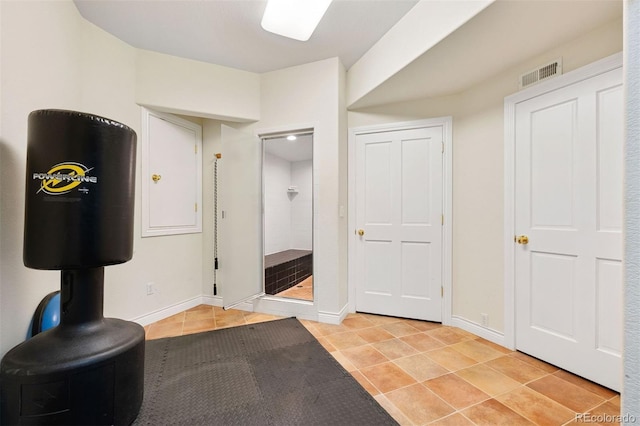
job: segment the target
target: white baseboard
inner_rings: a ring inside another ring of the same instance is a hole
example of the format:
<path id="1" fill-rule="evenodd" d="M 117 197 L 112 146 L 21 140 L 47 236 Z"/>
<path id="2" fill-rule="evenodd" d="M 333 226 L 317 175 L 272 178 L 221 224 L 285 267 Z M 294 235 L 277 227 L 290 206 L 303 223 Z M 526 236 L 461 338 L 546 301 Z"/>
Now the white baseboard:
<path id="1" fill-rule="evenodd" d="M 342 309 L 338 312 L 334 312 L 318 311 L 318 322 L 332 324 L 337 325 L 341 324 L 342 320 L 346 317 L 349 311 L 349 305 L 345 304 Z"/>
<path id="2" fill-rule="evenodd" d="M 224 305 L 222 296 L 203 295 L 203 304 L 219 307 L 223 307 Z M 233 306 L 233 310 L 234 309 L 245 311 L 252 312 L 254 311 L 254 307 L 251 301 L 243 302 L 237 305 Z"/>
<path id="3" fill-rule="evenodd" d="M 450 325 L 460 328 L 492 342 L 502 346 L 506 347 L 504 334 L 499 332 L 482 326 L 476 323 L 460 317 L 456 316 L 452 316 Z"/>
<path id="4" fill-rule="evenodd" d="M 223 300 L 221 296 L 205 295 L 202 296 L 203 302 L 203 304 L 219 307 L 223 307 Z"/>
<path id="5" fill-rule="evenodd" d="M 205 303 L 202 296 L 199 296 L 183 301 L 162 309 L 129 320 L 135 322 L 143 326 L 150 324 L 189 309 L 199 305 Z"/>
<path id="6" fill-rule="evenodd" d="M 250 301 L 246 301 L 248 302 L 243 302 L 236 305 L 229 309 L 235 309 L 250 312 L 254 312 L 254 304 Z"/>
<path id="7" fill-rule="evenodd" d="M 223 299 L 221 296 L 203 295 L 203 304 L 219 307 L 224 307 Z M 235 309 L 250 312 L 254 312 L 254 304 L 252 299 L 248 301 L 242 302 L 238 304 L 233 306 L 232 309 Z"/>
<path id="8" fill-rule="evenodd" d="M 313 304 L 306 301 L 297 301 L 288 303 L 288 309 L 284 311 L 280 305 L 283 301 L 273 300 L 266 298 L 261 301 L 260 309 L 256 309 L 254 303 L 250 302 L 243 302 L 233 308 L 236 309 L 251 312 L 259 312 L 269 314 L 287 316 L 295 316 L 300 319 L 306 319 L 336 325 L 340 324 L 349 312 L 349 304 L 345 305 L 339 312 L 322 312 L 314 313 Z M 202 295 L 135 318 L 129 320 L 144 326 L 161 320 L 168 317 L 202 304 L 219 307 L 223 307 L 223 300 L 221 296 Z"/>

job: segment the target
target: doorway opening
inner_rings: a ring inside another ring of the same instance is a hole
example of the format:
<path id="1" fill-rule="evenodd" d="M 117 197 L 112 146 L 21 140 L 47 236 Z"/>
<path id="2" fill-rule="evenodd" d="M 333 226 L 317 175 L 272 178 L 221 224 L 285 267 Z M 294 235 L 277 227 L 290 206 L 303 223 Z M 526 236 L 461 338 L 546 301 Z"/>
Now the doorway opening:
<path id="1" fill-rule="evenodd" d="M 263 154 L 263 220 L 264 286 L 265 294 L 281 297 L 313 301 L 314 290 L 313 279 L 313 132 L 309 130 L 262 136 Z"/>

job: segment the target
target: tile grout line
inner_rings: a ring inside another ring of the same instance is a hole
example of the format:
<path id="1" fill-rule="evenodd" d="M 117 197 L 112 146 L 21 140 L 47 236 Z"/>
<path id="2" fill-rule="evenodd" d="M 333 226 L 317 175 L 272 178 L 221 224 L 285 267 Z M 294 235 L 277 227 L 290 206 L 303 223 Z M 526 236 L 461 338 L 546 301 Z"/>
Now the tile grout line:
<path id="1" fill-rule="evenodd" d="M 526 387 L 528 390 L 533 392 L 543 398 L 550 401 L 555 404 L 559 405 L 561 407 L 566 409 L 574 414 L 573 418 L 561 424 L 563 425 L 569 423 L 575 419 L 577 412 L 561 403 L 552 399 L 541 393 L 525 385 L 520 387 Z M 514 391 L 516 389 L 512 389 L 514 390 L 507 391 L 497 395 L 494 398 L 503 405 L 530 421 L 535 424 L 537 423 L 532 419 L 526 416 L 526 415 L 515 408 L 508 406 L 497 399 L 498 396 L 502 396 Z M 548 373 L 544 378 L 554 373 Z"/>

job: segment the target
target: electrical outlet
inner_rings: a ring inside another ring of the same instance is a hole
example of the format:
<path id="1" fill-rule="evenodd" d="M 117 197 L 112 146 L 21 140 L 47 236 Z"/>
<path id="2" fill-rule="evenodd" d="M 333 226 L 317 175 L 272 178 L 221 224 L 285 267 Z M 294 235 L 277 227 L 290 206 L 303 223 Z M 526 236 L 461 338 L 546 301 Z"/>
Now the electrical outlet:
<path id="1" fill-rule="evenodd" d="M 151 283 L 147 283 L 147 295 L 151 295 L 155 293 L 154 283 L 150 282 Z"/>
<path id="2" fill-rule="evenodd" d="M 487 327 L 488 325 L 488 314 L 484 313 L 481 313 L 481 324 L 482 326 Z"/>

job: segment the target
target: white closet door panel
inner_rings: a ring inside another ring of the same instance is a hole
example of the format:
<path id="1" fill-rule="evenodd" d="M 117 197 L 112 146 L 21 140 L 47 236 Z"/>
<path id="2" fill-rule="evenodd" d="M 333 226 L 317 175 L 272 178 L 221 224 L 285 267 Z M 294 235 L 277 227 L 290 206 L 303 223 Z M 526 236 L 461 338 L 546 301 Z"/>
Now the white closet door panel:
<path id="1" fill-rule="evenodd" d="M 621 225 L 622 221 L 622 110 L 621 72 L 617 69 L 516 104 L 515 189 L 515 216 L 516 234 L 528 236 L 528 243 L 515 246 L 516 334 L 516 348 L 609 387 L 619 390 L 621 377 L 622 289 L 621 263 L 622 255 Z"/>
<path id="2" fill-rule="evenodd" d="M 358 135 L 356 141 L 356 186 L 357 190 L 356 213 L 358 226 L 363 233 L 358 239 L 356 260 L 358 273 L 356 288 L 356 310 L 366 312 L 420 319 L 441 321 L 442 239 L 442 152 L 443 128 L 439 127 L 392 131 Z"/>

